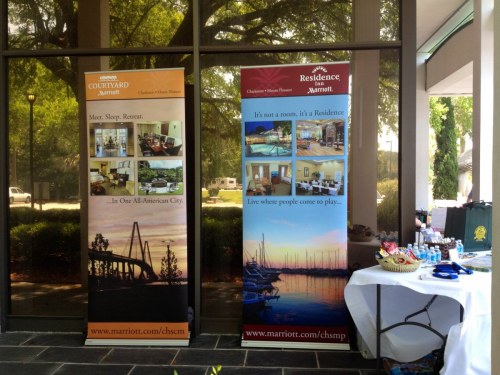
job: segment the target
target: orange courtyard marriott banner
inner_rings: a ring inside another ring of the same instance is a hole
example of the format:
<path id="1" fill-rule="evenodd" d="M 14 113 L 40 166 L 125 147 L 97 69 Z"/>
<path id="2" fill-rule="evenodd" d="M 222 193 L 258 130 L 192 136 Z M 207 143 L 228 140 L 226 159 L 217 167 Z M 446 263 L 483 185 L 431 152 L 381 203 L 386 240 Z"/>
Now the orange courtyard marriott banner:
<path id="1" fill-rule="evenodd" d="M 151 345 L 188 345 L 187 240 L 185 157 L 183 146 L 185 139 L 184 69 L 114 71 L 87 73 L 85 79 L 87 104 L 89 204 L 88 272 L 89 288 L 88 329 L 86 345 L 114 344 Z"/>
<path id="2" fill-rule="evenodd" d="M 241 69 L 243 184 L 244 188 L 243 207 L 243 346 L 349 349 L 348 331 L 349 317 L 343 294 L 347 279 L 347 160 L 349 67 L 347 63 L 316 64 L 251 67 Z"/>

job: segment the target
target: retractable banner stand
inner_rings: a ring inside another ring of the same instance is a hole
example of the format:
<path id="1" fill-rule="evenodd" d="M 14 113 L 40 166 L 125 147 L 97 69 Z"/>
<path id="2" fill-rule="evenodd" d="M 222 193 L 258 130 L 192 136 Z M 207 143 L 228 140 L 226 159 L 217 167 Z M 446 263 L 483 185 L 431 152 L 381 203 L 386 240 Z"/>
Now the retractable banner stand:
<path id="1" fill-rule="evenodd" d="M 243 346 L 349 349 L 348 331 L 349 317 L 343 294 L 347 279 L 347 141 L 349 72 L 349 63 L 316 64 L 241 68 L 243 172 L 243 289 Z"/>
<path id="2" fill-rule="evenodd" d="M 187 222 L 184 142 L 185 136 L 184 69 L 166 69 L 161 70 L 112 71 L 85 74 L 87 107 L 89 196 L 88 281 L 89 295 L 87 345 L 125 344 L 130 345 L 189 345 L 187 271 Z"/>

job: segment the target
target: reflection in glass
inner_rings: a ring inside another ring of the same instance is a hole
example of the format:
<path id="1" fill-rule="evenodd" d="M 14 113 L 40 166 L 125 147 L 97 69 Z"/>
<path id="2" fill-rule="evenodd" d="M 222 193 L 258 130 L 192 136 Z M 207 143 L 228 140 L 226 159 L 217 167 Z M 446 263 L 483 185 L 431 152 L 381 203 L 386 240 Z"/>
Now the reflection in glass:
<path id="1" fill-rule="evenodd" d="M 78 48 L 78 31 L 78 15 L 92 17 L 90 32 L 96 33 L 93 37 L 102 43 L 101 47 L 131 48 L 136 47 L 169 46 L 188 46 L 193 44 L 192 33 L 193 6 L 190 0 L 181 0 L 160 2 L 156 1 L 139 1 L 129 2 L 109 0 L 109 8 L 104 6 L 98 1 L 78 1 L 71 0 L 51 1 L 49 6 L 42 2 L 34 2 L 28 8 L 25 1 L 12 0 L 8 2 L 9 40 L 9 49 L 39 50 L 46 49 L 67 49 Z M 129 63 L 144 65 L 150 64 L 154 57 L 144 56 L 135 56 Z M 38 22 L 43 22 L 43 27 L 38 27 Z M 95 28 L 97 22 L 101 22 L 100 26 Z M 102 36 L 97 34 L 102 31 Z"/>
<path id="2" fill-rule="evenodd" d="M 24 202 L 15 202 L 10 205 L 10 276 L 11 296 L 10 315 L 62 316 L 85 316 L 86 292 L 81 283 L 80 262 L 79 146 L 78 104 L 65 82 L 57 78 L 44 64 L 58 63 L 59 58 L 46 59 L 43 64 L 35 59 L 9 59 L 9 110 L 8 114 L 9 128 L 9 185 L 19 187 L 33 195 L 34 208 Z M 29 108 L 25 95 L 26 91 L 37 94 L 33 107 L 33 154 L 30 156 L 29 137 Z M 30 190 L 30 179 L 38 186 L 48 187 L 41 197 Z M 33 162 L 33 175 L 28 167 L 31 158 Z"/>
<path id="3" fill-rule="evenodd" d="M 224 2 L 206 1 L 201 1 L 201 45 L 266 45 L 289 44 L 307 44 L 345 42 L 352 40 L 352 2 L 326 1 L 261 1 L 255 0 L 245 1 L 229 0 Z"/>
<path id="4" fill-rule="evenodd" d="M 398 102 L 399 92 L 399 56 L 397 50 L 381 50 L 380 55 L 379 98 L 379 111 L 378 115 L 379 119 L 378 132 L 379 135 L 377 157 L 377 173 L 378 177 L 377 186 L 377 192 L 373 192 L 373 198 L 380 197 L 377 201 L 377 227 L 379 231 L 391 232 L 399 230 L 399 217 L 395 214 L 398 210 L 399 203 L 398 158 L 399 116 L 399 106 Z"/>
<path id="5" fill-rule="evenodd" d="M 38 234 L 26 235 L 33 224 L 24 203 L 14 203 L 10 208 L 12 229 L 10 235 L 12 315 L 84 315 L 86 295 L 80 283 L 79 212 L 79 136 L 77 92 L 78 67 L 85 71 L 84 63 L 76 57 L 60 56 L 35 59 L 9 59 L 9 184 L 29 190 L 28 106 L 25 97 L 26 91 L 38 94 L 34 110 L 35 128 L 34 167 L 35 181 L 49 181 L 51 203 L 43 206 L 44 214 L 52 204 L 72 208 L 47 225 L 43 219 L 37 222 Z M 216 178 L 235 178 L 238 191 L 217 191 L 225 206 L 204 204 L 202 210 L 202 319 L 228 319 L 238 332 L 241 319 L 241 268 L 243 253 L 241 242 L 241 201 L 243 188 L 241 160 L 240 66 L 345 61 L 351 61 L 351 51 L 322 50 L 312 53 L 301 50 L 291 53 L 263 53 L 201 54 L 201 163 L 200 170 L 203 187 Z M 109 14 L 99 14 L 103 22 L 97 30 L 109 30 L 109 36 L 84 34 L 78 41 L 77 18 L 92 2 L 65 0 L 50 3 L 51 7 L 28 8 L 25 1 L 9 0 L 8 5 L 8 45 L 10 49 L 33 50 L 57 50 L 89 46 L 96 35 L 102 44 L 94 47 L 136 48 L 157 46 L 166 49 L 158 54 L 102 56 L 109 60 L 109 70 L 185 67 L 186 83 L 193 83 L 194 54 L 170 53 L 168 46 L 193 46 L 193 0 L 124 2 L 109 0 Z M 346 43 L 353 40 L 352 1 L 289 1 L 231 0 L 219 2 L 199 0 L 201 23 L 198 28 L 202 47 L 302 45 L 308 47 L 318 44 Z M 379 134 L 398 138 L 399 50 L 381 50 L 379 66 Z M 378 208 L 378 229 L 390 230 L 397 221 L 397 146 L 384 150 L 382 146 L 390 143 L 384 138 L 379 141 L 378 165 L 379 191 L 384 197 Z M 380 17 L 380 40 L 399 40 L 399 0 L 382 0 Z M 110 137 L 118 144 L 126 144 L 126 154 L 116 155 L 117 163 L 125 160 L 138 144 L 129 147 L 130 132 L 119 130 L 113 135 L 103 129 L 94 145 L 94 153 Z M 293 173 L 304 172 L 303 178 L 310 180 L 317 166 L 290 166 L 287 160 L 270 169 L 270 178 L 276 170 L 281 181 Z M 324 132 L 307 135 L 305 131 L 291 143 L 314 137 L 322 140 Z M 43 19 L 47 27 L 35 29 L 35 20 Z M 147 194 L 143 186 L 137 182 L 137 194 Z M 217 328 L 215 323 L 201 328 L 207 331 Z M 121 166 L 109 164 L 110 171 Z M 144 176 L 152 168 L 142 168 Z M 72 226 L 63 227 L 60 221 Z M 135 165 L 137 174 L 142 169 Z"/>

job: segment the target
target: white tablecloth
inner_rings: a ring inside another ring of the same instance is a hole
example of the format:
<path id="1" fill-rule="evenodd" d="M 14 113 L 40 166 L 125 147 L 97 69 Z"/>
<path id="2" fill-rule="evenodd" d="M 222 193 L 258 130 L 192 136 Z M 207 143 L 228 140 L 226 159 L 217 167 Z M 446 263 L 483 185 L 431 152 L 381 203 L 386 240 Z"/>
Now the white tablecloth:
<path id="1" fill-rule="evenodd" d="M 439 295 L 428 309 L 429 317 L 425 312 L 409 320 L 426 324 L 431 322 L 431 326 L 445 336 L 449 333 L 445 354 L 445 366 L 440 374 L 489 374 L 491 362 L 490 353 L 490 342 L 484 343 L 491 336 L 487 326 L 491 321 L 491 273 L 475 272 L 471 275 L 460 274 L 458 282 L 428 277 L 421 279 L 421 275 L 430 276 L 432 268 L 423 268 L 411 273 L 400 273 L 385 271 L 379 266 L 355 271 L 345 289 L 345 301 L 360 335 L 372 356 L 376 354 L 376 285 L 381 284 L 381 328 L 403 321 L 405 317 L 425 307 L 433 295 Z M 409 362 L 420 358 L 442 345 L 441 339 L 433 333 L 420 327 L 412 326 L 402 326 L 381 334 L 381 357 L 388 357 L 400 361 Z M 464 310 L 463 323 L 459 324 L 460 316 L 460 304 Z M 467 363 L 474 367 L 474 371 L 468 372 L 463 368 Z"/>

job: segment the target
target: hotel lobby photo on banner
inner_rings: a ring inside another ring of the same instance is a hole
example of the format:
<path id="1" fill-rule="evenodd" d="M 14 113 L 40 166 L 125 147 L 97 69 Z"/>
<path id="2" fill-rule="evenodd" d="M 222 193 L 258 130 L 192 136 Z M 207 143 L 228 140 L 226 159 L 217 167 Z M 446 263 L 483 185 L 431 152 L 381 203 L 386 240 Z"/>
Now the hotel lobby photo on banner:
<path id="1" fill-rule="evenodd" d="M 347 282 L 347 193 L 349 63 L 335 63 L 247 67 L 241 67 L 243 187 L 243 346 L 309 348 L 349 349 L 348 327 L 349 316 L 344 299 L 344 288 Z"/>
<path id="2" fill-rule="evenodd" d="M 185 138 L 184 69 L 162 69 L 158 70 L 114 71 L 89 73 L 85 74 L 88 140 L 88 207 L 88 294 L 88 310 L 87 345 L 168 345 L 187 346 L 189 341 L 187 268 L 187 226 L 185 156 L 182 148 Z"/>

